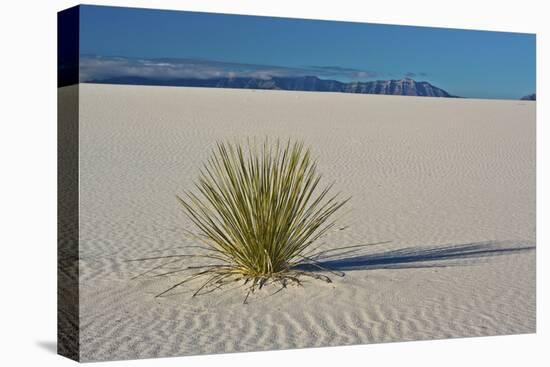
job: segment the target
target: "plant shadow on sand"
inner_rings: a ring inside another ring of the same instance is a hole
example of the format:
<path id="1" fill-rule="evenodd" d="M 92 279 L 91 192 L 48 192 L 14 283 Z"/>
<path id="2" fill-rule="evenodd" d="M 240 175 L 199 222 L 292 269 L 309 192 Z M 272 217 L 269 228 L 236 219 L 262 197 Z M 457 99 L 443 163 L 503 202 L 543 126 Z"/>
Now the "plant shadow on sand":
<path id="1" fill-rule="evenodd" d="M 532 251 L 536 247 L 528 244 L 509 241 L 486 241 L 451 245 L 435 246 L 409 247 L 387 251 L 373 253 L 368 250 L 369 244 L 348 247 L 348 251 L 334 251 L 332 255 L 327 253 L 315 259 L 321 267 L 338 272 L 345 272 L 357 270 L 398 269 L 440 267 L 467 265 L 478 262 L 483 259 L 487 260 L 492 257 Z M 317 267 L 309 264 L 299 265 L 300 270 L 316 272 L 321 270 Z"/>
<path id="2" fill-rule="evenodd" d="M 380 246 L 387 245 L 391 241 L 384 241 L 336 248 L 319 252 L 318 256 L 314 258 L 315 263 L 306 263 L 295 266 L 296 270 L 314 273 L 324 273 L 336 278 L 343 277 L 350 272 L 364 270 L 395 269 L 448 268 L 459 266 L 467 266 L 483 264 L 497 257 L 531 252 L 536 248 L 532 243 L 519 241 L 488 241 L 441 245 L 407 247 L 390 250 L 374 250 Z M 279 287 L 273 292 L 269 291 L 259 298 L 269 298 L 282 291 L 284 287 Z M 227 287 L 224 291 L 229 293 L 244 288 L 244 284 L 236 285 Z M 172 295 L 180 295 L 192 293 L 194 290 L 180 290 Z M 217 291 L 223 291 L 222 287 L 215 287 L 201 294 L 207 294 Z"/>

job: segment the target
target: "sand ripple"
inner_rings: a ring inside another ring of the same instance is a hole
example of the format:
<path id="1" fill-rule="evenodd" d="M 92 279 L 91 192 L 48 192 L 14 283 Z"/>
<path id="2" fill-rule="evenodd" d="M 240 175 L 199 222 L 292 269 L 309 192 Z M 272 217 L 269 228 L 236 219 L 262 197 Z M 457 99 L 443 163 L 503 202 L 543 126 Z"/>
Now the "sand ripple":
<path id="1" fill-rule="evenodd" d="M 95 85 L 80 86 L 81 143 L 80 232 L 80 328 L 81 358 L 85 361 L 292 348 L 535 332 L 535 202 L 534 103 L 291 92 Z M 175 291 L 171 296 L 157 299 L 153 296 L 181 278 L 130 278 L 162 262 L 137 263 L 124 260 L 158 254 L 177 253 L 179 247 L 193 243 L 180 230 L 189 227 L 173 195 L 188 188 L 216 139 L 264 135 L 302 138 L 312 145 L 327 180 L 335 180 L 338 189 L 353 197 L 348 230 L 334 232 L 326 241 L 325 248 L 388 241 L 392 243 L 367 246 L 358 253 L 325 262 L 347 273 L 330 284 L 313 282 L 269 296 L 275 289 L 264 289 L 243 306 L 243 289 L 227 289 L 201 297 L 191 298 L 189 286 Z"/>

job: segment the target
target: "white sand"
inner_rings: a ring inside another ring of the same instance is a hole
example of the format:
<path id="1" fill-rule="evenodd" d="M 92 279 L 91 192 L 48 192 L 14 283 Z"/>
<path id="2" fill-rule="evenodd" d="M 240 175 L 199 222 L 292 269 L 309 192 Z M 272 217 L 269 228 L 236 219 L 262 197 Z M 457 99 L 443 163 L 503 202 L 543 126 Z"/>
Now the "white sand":
<path id="1" fill-rule="evenodd" d="M 535 102 L 424 98 L 320 93 L 100 85 L 80 85 L 80 193 L 81 357 L 83 361 L 291 348 L 535 332 Z M 129 279 L 160 262 L 128 263 L 125 259 L 174 253 L 159 250 L 192 244 L 180 231 L 190 227 L 174 196 L 189 188 L 217 139 L 267 136 L 302 138 L 313 148 L 327 183 L 336 179 L 336 189 L 351 197 L 348 230 L 335 232 L 328 240 L 325 248 L 388 241 L 392 243 L 369 246 L 334 265 L 347 273 L 344 278 L 333 277 L 333 285 L 315 281 L 268 296 L 274 289 L 263 290 L 245 306 L 243 289 L 227 289 L 191 299 L 195 284 L 180 288 L 169 297 L 157 299 L 153 297 L 182 277 Z"/>

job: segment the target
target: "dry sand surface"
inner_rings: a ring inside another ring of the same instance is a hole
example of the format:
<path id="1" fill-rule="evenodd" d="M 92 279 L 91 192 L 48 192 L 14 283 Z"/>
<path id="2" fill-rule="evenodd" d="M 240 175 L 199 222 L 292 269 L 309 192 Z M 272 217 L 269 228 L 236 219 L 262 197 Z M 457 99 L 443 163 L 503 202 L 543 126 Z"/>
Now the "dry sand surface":
<path id="1" fill-rule="evenodd" d="M 291 92 L 82 84 L 80 90 L 80 326 L 81 359 L 85 361 L 403 341 L 535 332 L 535 102 Z M 243 305 L 244 289 L 232 287 L 192 299 L 196 285 L 183 286 L 162 299 L 153 297 L 182 278 L 178 276 L 130 278 L 163 262 L 124 262 L 134 258 L 182 253 L 180 247 L 194 243 L 181 232 L 191 227 L 174 196 L 190 188 L 216 140 L 264 136 L 302 139 L 313 149 L 326 182 L 335 181 L 337 190 L 353 197 L 343 224 L 350 228 L 332 233 L 324 242 L 325 249 L 371 243 L 338 259 L 326 259 L 326 265 L 346 272 L 342 278 L 332 276 L 333 284 L 310 280 L 303 288 L 292 287 L 271 296 L 276 289 L 267 286 Z"/>

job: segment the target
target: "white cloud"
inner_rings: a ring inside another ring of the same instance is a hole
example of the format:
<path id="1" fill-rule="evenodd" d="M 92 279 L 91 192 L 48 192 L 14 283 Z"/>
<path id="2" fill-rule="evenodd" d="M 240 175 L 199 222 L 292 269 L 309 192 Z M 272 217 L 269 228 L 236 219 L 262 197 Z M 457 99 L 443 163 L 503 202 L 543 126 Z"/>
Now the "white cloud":
<path id="1" fill-rule="evenodd" d="M 109 57 L 82 55 L 80 61 L 80 82 L 107 80 L 111 78 L 126 77 L 136 77 L 160 79 L 183 79 L 187 78 L 202 79 L 225 77 L 231 78 L 242 77 L 249 77 L 267 79 L 274 77 L 317 76 L 323 78 L 331 78 L 362 79 L 371 77 L 377 74 L 370 71 L 331 66 L 311 66 L 294 68 L 265 65 L 245 64 L 197 59 L 134 59 L 119 57 Z"/>

